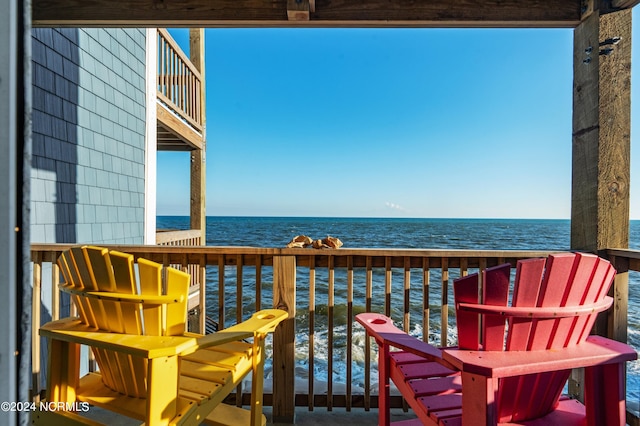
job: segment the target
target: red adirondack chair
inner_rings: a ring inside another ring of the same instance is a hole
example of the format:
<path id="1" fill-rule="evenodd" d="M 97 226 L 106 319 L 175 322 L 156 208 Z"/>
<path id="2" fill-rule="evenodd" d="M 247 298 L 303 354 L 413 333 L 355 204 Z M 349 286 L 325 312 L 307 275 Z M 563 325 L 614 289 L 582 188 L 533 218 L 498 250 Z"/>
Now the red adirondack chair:
<path id="1" fill-rule="evenodd" d="M 441 350 L 408 335 L 393 325 L 392 320 L 384 315 L 370 313 L 360 314 L 356 318 L 379 345 L 379 425 L 389 425 L 389 378 L 393 381 L 419 418 L 413 424 L 438 425 L 502 425 L 515 424 L 538 425 L 625 425 L 625 362 L 638 358 L 635 350 L 628 345 L 599 336 L 589 335 L 598 313 L 609 308 L 613 299 L 606 295 L 616 273 L 608 261 L 593 255 L 568 253 L 518 262 L 510 307 L 509 298 L 510 264 L 505 264 L 482 271 L 482 281 L 477 273 L 453 281 L 459 347 Z M 572 369 L 584 367 L 585 375 L 584 403 L 560 396 Z"/>

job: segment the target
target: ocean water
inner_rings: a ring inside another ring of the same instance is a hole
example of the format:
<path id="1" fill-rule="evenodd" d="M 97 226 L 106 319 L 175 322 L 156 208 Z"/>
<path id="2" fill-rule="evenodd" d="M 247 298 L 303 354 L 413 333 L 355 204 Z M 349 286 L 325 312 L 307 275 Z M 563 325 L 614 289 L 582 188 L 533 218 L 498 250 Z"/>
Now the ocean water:
<path id="1" fill-rule="evenodd" d="M 284 247 L 295 235 L 306 235 L 318 240 L 329 235 L 340 238 L 346 248 L 385 248 L 523 250 L 568 250 L 570 243 L 570 220 L 494 219 L 414 219 L 382 218 L 311 218 L 281 217 L 207 217 L 207 245 L 220 246 Z M 335 278 L 334 341 L 333 369 L 328 373 L 327 346 L 328 334 L 327 317 L 326 273 L 319 269 L 316 273 L 317 290 L 315 310 L 314 363 L 314 378 L 319 381 L 345 382 L 346 376 L 345 354 L 346 350 L 346 277 L 337 270 Z M 297 341 L 301 343 L 297 356 L 296 374 L 301 379 L 308 377 L 308 292 L 305 284 L 309 274 L 303 269 L 297 273 L 298 284 Z M 629 343 L 640 351 L 640 273 L 631 271 L 629 279 Z M 364 332 L 358 324 L 353 331 L 353 379 L 354 393 L 364 386 L 364 372 L 362 368 Z M 640 361 L 628 364 L 628 401 L 636 406 L 640 400 Z M 158 229 L 189 229 L 189 217 L 171 216 L 158 216 Z M 421 299 L 417 296 L 411 307 L 417 314 L 412 314 L 411 333 L 420 337 L 423 332 L 420 321 Z M 640 221 L 630 221 L 630 248 L 640 250 Z M 431 313 L 433 329 L 429 330 L 430 341 L 439 343 L 439 306 L 434 306 Z M 358 287 L 358 275 L 355 271 L 354 309 L 356 313 L 364 310 L 364 289 Z M 254 311 L 255 305 L 249 287 L 244 292 L 243 303 L 245 312 Z M 209 315 L 213 317 L 217 315 L 217 297 L 211 293 L 207 302 Z M 384 287 L 384 277 L 374 274 L 374 293 Z M 402 290 L 392 297 L 392 305 L 402 308 Z M 235 305 L 235 293 L 231 286 L 226 306 Z M 217 271 L 208 271 L 207 281 L 212 283 L 217 282 Z M 394 288 L 401 288 L 401 273 L 394 273 Z M 455 344 L 455 334 L 450 323 L 448 344 Z M 229 282 L 235 279 L 235 266 L 226 273 Z M 236 311 L 229 309 L 226 316 L 231 324 L 234 320 Z M 433 285 L 435 292 L 430 300 L 439 301 L 440 289 Z M 262 306 L 269 306 L 271 294 L 264 294 Z M 251 283 L 251 271 L 246 271 L 243 282 Z M 431 283 L 439 283 L 439 275 L 431 275 Z M 415 277 L 416 284 L 411 287 L 420 288 L 420 277 Z M 270 277 L 267 270 L 262 280 L 269 283 Z M 456 271 L 451 271 L 450 282 L 456 278 Z M 450 313 L 449 317 L 452 322 L 455 315 Z"/>

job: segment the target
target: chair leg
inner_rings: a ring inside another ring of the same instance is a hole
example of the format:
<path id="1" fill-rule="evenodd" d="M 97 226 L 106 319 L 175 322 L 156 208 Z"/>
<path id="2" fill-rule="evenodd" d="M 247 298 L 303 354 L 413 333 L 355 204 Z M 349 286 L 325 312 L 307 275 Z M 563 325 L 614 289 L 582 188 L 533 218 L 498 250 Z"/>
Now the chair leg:
<path id="1" fill-rule="evenodd" d="M 379 344 L 378 364 L 379 380 L 379 386 L 378 407 L 379 413 L 378 417 L 379 421 L 379 426 L 390 426 L 390 361 L 389 346 L 383 343 Z"/>
<path id="2" fill-rule="evenodd" d="M 462 425 L 467 426 L 471 425 L 475 426 L 496 425 L 498 420 L 497 407 L 498 379 L 491 378 L 475 374 L 462 372 L 462 382 L 463 386 L 462 393 Z"/>
<path id="3" fill-rule="evenodd" d="M 52 402 L 76 402 L 76 390 L 78 386 L 79 377 L 80 345 L 57 340 L 53 339 L 49 339 L 48 374 L 46 400 Z"/>
<path id="4" fill-rule="evenodd" d="M 587 418 L 587 424 L 590 426 L 603 425 L 617 425 L 622 426 L 626 425 L 625 363 L 615 363 L 585 368 L 585 403 Z"/>
<path id="5" fill-rule="evenodd" d="M 148 364 L 147 382 L 154 385 L 153 388 L 148 388 L 147 393 L 146 408 L 147 418 L 145 424 L 148 426 L 159 424 L 165 424 L 176 416 L 177 410 L 178 381 L 179 373 L 179 356 L 170 356 L 151 359 Z"/>
<path id="6" fill-rule="evenodd" d="M 264 336 L 256 336 L 254 339 L 253 348 L 252 375 L 251 408 L 251 426 L 260 426 L 262 423 L 263 388 L 264 380 Z"/>

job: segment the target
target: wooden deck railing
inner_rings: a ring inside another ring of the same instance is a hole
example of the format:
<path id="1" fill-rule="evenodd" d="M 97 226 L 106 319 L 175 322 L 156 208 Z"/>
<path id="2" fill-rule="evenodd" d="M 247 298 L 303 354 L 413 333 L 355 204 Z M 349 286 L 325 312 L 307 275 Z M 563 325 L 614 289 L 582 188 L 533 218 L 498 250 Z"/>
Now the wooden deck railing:
<path id="1" fill-rule="evenodd" d="M 156 233 L 156 244 L 164 246 L 198 246 L 202 244 L 202 232 L 199 230 L 192 229 L 190 230 L 158 230 Z"/>
<path id="2" fill-rule="evenodd" d="M 207 317 L 205 309 L 206 305 L 205 299 L 206 293 L 206 286 L 201 286 L 201 284 L 206 282 L 206 269 L 205 265 L 191 263 L 185 265 L 183 261 L 182 263 L 170 264 L 170 266 L 180 269 L 190 274 L 191 278 L 191 282 L 188 308 L 190 312 L 190 322 L 194 318 L 198 325 L 198 331 L 202 330 L 206 330 L 206 325 Z M 172 246 L 176 247 L 185 246 L 198 246 L 202 245 L 202 232 L 199 230 L 192 229 L 188 230 L 157 230 L 156 235 L 156 244 L 162 246 Z M 164 265 L 168 264 L 165 258 L 163 260 Z M 198 315 L 191 315 L 195 312 Z"/>
<path id="3" fill-rule="evenodd" d="M 110 246 L 166 264 L 172 264 L 187 268 L 191 265 L 207 266 L 207 292 L 201 283 L 200 289 L 206 296 L 207 312 L 223 328 L 244 318 L 257 309 L 274 306 L 286 310 L 294 317 L 276 331 L 272 346 L 272 366 L 273 390 L 265 389 L 265 405 L 273 405 L 274 419 L 292 420 L 295 406 L 322 407 L 362 407 L 366 409 L 377 406 L 377 387 L 371 372 L 375 365 L 374 348 L 360 326 L 353 322 L 354 315 L 361 311 L 376 311 L 392 316 L 405 330 L 437 345 L 455 343 L 455 337 L 448 334 L 454 325 L 451 287 L 453 279 L 486 267 L 508 262 L 514 264 L 518 259 L 549 255 L 549 251 L 492 251 L 351 249 L 329 250 L 231 247 Z M 38 329 L 39 317 L 35 313 L 40 305 L 43 264 L 53 261 L 66 245 L 33 245 L 32 250 L 34 286 L 34 331 Z M 609 253 L 618 267 L 626 264 L 630 270 L 640 270 L 640 252 L 615 250 Z M 38 393 L 40 357 L 39 338 L 33 337 L 34 392 Z M 617 285 L 618 296 L 625 299 L 625 303 L 616 303 L 611 315 L 619 320 L 626 319 L 626 315 L 617 311 L 627 308 L 624 285 Z M 59 301 L 58 293 L 54 288 L 49 295 L 52 319 L 59 313 L 54 307 Z M 58 283 L 57 271 L 54 266 L 51 270 L 53 283 Z M 637 415 L 629 415 L 630 424 L 637 424 Z"/>
<path id="4" fill-rule="evenodd" d="M 629 287 L 630 283 L 629 276 L 629 272 L 635 273 L 637 277 L 640 270 L 640 251 L 624 249 L 610 249 L 606 251 L 606 256 L 612 263 L 616 269 L 617 273 L 616 279 L 611 293 L 615 301 L 613 308 L 609 313 L 606 324 L 601 325 L 600 333 L 621 341 L 627 341 L 629 302 Z M 636 410 L 634 411 L 627 409 L 627 424 L 631 426 L 640 426 L 640 395 L 638 401 L 634 401 Z M 636 307 L 640 301 L 632 300 Z M 640 350 L 637 346 L 635 350 Z"/>
<path id="5" fill-rule="evenodd" d="M 200 73 L 182 51 L 166 29 L 158 29 L 158 82 L 157 95 L 159 100 L 165 104 L 197 130 L 202 133 L 201 110 L 201 101 L 202 79 Z"/>

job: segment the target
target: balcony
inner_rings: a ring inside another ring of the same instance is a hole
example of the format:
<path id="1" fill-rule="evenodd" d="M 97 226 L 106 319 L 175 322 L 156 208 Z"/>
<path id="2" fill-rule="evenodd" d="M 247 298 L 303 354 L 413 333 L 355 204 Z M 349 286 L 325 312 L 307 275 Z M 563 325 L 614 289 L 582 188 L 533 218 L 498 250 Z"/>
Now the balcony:
<path id="1" fill-rule="evenodd" d="M 320 407 L 329 411 L 339 407 L 347 412 L 368 412 L 378 407 L 375 367 L 375 346 L 354 321 L 354 315 L 361 311 L 376 311 L 390 316 L 406 330 L 421 330 L 421 338 L 439 346 L 455 343 L 455 336 L 450 333 L 455 321 L 450 304 L 453 279 L 483 268 L 506 262 L 514 264 L 518 259 L 549 255 L 549 251 L 528 251 L 369 249 L 318 250 L 240 247 L 111 246 L 161 263 L 175 265 L 184 270 L 198 266 L 204 279 L 192 285 L 207 313 L 222 328 L 239 321 L 258 309 L 274 306 L 285 309 L 295 315 L 295 322 L 279 327 L 268 350 L 273 363 L 284 368 L 267 368 L 265 391 L 265 406 L 271 406 L 275 417 L 293 419 L 296 406 L 312 411 Z M 611 249 L 604 252 L 619 272 L 613 287 L 616 303 L 595 327 L 597 332 L 622 341 L 627 341 L 628 279 L 630 270 L 635 282 L 640 266 L 640 251 Z M 59 274 L 53 261 L 68 245 L 43 245 L 33 245 L 31 250 L 34 275 L 33 330 L 37 330 L 42 311 L 55 319 L 61 316 L 60 294 L 56 286 Z M 40 340 L 34 332 L 32 344 L 32 396 L 42 395 L 41 381 L 42 349 Z M 638 426 L 637 400 L 628 402 L 627 423 Z M 577 397 L 581 388 L 580 375 L 570 380 L 569 393 Z M 238 393 L 233 400 L 240 404 L 249 396 Z M 50 280 L 54 285 L 44 293 L 41 283 Z M 401 397 L 395 397 L 393 403 L 396 408 L 403 408 Z M 43 270 L 51 271 L 51 277 L 43 277 Z M 49 313 L 43 306 L 51 306 Z"/>
<path id="2" fill-rule="evenodd" d="M 157 100 L 157 150 L 180 151 L 202 150 L 204 142 L 202 108 L 203 77 L 190 60 L 184 53 L 166 29 L 159 29 L 157 33 L 158 41 Z"/>
<path id="3" fill-rule="evenodd" d="M 184 231 L 173 231 L 169 232 L 158 230 L 156 237 L 157 244 L 166 245 L 204 245 L 206 179 L 204 169 L 206 150 L 204 127 L 205 118 L 204 97 L 204 76 L 200 73 L 199 68 L 182 50 L 166 29 L 157 29 L 157 89 L 156 93 L 157 151 L 187 151 L 191 153 L 190 212 L 192 229 Z M 204 64 L 203 51 L 193 47 L 192 37 L 192 55 L 197 63 Z M 193 267 L 189 272 L 195 277 L 201 276 Z"/>

